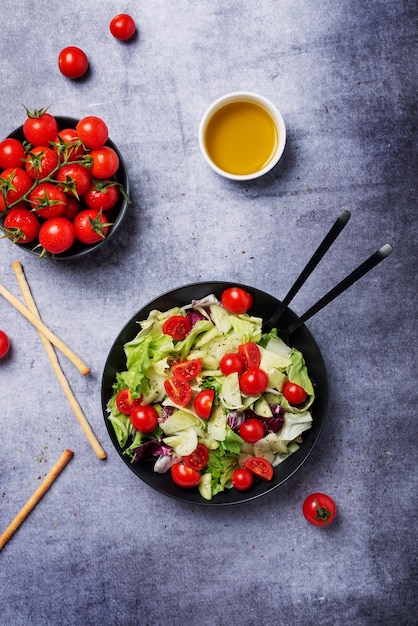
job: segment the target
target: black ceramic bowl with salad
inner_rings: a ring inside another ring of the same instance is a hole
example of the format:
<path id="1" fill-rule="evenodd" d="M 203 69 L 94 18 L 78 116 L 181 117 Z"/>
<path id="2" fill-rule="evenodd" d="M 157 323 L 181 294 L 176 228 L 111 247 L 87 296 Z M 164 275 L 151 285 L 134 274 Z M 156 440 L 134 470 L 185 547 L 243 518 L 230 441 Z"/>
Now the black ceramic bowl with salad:
<path id="1" fill-rule="evenodd" d="M 102 409 L 109 436 L 125 465 L 151 487 L 168 496 L 201 505 L 228 505 L 249 501 L 271 492 L 292 476 L 308 458 L 320 435 L 326 415 L 328 394 L 326 369 L 319 349 L 309 330 L 303 326 L 293 333 L 287 346 L 275 329 L 266 335 L 261 322 L 269 319 L 280 303 L 275 297 L 249 286 L 216 281 L 190 284 L 161 295 L 138 311 L 125 326 L 116 339 L 107 358 L 102 379 Z M 231 313 L 224 309 L 222 295 L 233 286 L 250 295 L 252 307 L 244 314 Z M 236 488 L 231 480 L 233 472 L 241 465 L 251 469 L 252 485 L 244 490 Z M 222 372 L 220 363 L 225 354 L 239 355 L 244 369 Z M 284 397 L 284 384 L 296 381 L 299 391 L 307 390 L 299 400 Z M 178 485 L 194 483 L 184 465 L 200 475 L 199 484 L 186 488 Z M 287 308 L 279 324 L 288 325 L 298 317 Z M 253 369 L 267 372 L 268 381 L 260 387 Z M 256 434 L 262 426 L 261 438 L 254 441 L 254 430 L 248 426 L 257 422 Z M 207 451 L 203 459 L 196 452 L 201 443 Z M 173 319 L 180 323 L 180 334 L 176 336 L 176 325 Z M 186 329 L 180 322 L 187 317 Z"/>
<path id="2" fill-rule="evenodd" d="M 7 182 L 1 182 L 1 186 L 7 186 L 9 178 L 13 184 L 17 181 L 26 192 L 22 198 L 23 202 L 5 202 L 3 197 L 0 208 L 0 225 L 4 234 L 20 249 L 38 256 L 52 257 L 59 262 L 82 258 L 105 245 L 114 236 L 126 215 L 129 202 L 129 182 L 126 167 L 120 151 L 108 136 L 99 148 L 83 145 L 75 130 L 80 121 L 99 120 L 107 127 L 101 118 L 89 116 L 80 120 L 76 118 L 52 115 L 44 110 L 34 112 L 40 117 L 29 118 L 35 128 L 33 141 L 29 141 L 23 124 L 0 142 L 0 160 L 5 152 L 6 163 L 2 164 L 0 176 Z M 47 116 L 54 118 L 58 132 L 52 140 L 43 141 L 41 127 L 38 142 L 36 134 L 40 120 Z M 10 140 L 20 143 L 24 152 L 18 170 L 21 180 L 12 177 L 17 166 L 7 167 L 7 151 L 20 150 L 16 142 L 11 148 L 6 144 Z M 95 163 L 84 168 L 83 158 L 91 156 L 97 158 L 98 169 Z M 58 167 L 51 156 L 51 152 L 61 152 Z M 62 192 L 65 196 L 66 210 L 62 213 L 54 210 L 63 204 Z M 32 164 L 32 175 L 28 181 L 28 159 Z M 98 224 L 92 228 L 99 234 L 90 231 L 91 217 Z M 48 169 L 50 161 L 55 169 L 48 175 Z M 76 181 L 76 193 L 72 187 L 71 178 Z M 68 171 L 73 163 L 79 171 Z M 42 229 L 42 238 L 45 243 L 45 248 L 39 243 Z M 73 243 L 69 244 L 74 236 L 73 225 L 76 233 Z M 107 177 L 106 169 L 111 173 Z M 45 249 L 49 244 L 53 248 Z M 98 210 L 102 214 L 97 217 Z"/>

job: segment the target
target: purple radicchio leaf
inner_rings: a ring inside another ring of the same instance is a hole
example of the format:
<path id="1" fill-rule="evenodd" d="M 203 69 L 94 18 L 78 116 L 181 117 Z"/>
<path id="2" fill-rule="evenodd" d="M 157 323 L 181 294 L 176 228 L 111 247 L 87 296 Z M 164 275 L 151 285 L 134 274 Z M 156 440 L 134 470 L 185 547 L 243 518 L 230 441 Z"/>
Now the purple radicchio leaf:
<path id="1" fill-rule="evenodd" d="M 141 445 L 134 449 L 133 451 L 135 455 L 134 460 L 136 462 L 140 460 L 151 460 L 156 455 L 160 454 L 159 450 L 161 449 L 161 442 L 157 440 L 148 440 Z"/>
<path id="2" fill-rule="evenodd" d="M 192 310 L 186 314 L 186 316 L 189 320 L 191 324 L 191 328 L 193 328 L 198 321 L 207 319 L 198 311 Z"/>
<path id="3" fill-rule="evenodd" d="M 161 414 L 160 415 L 157 422 L 161 423 L 165 422 L 167 418 L 171 416 L 174 411 L 174 407 L 168 406 L 162 406 Z"/>

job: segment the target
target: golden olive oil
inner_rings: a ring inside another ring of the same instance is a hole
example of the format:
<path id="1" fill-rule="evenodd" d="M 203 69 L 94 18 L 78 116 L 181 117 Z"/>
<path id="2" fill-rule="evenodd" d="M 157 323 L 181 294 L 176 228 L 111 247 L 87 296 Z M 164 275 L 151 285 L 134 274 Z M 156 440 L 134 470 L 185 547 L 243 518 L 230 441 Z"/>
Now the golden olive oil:
<path id="1" fill-rule="evenodd" d="M 253 102 L 247 101 L 236 101 L 228 104 L 217 110 L 207 124 L 204 140 L 209 157 L 217 167 L 233 175 L 248 175 L 258 172 L 266 166 L 274 155 L 278 142 L 278 132 L 274 120 L 265 108 Z"/>

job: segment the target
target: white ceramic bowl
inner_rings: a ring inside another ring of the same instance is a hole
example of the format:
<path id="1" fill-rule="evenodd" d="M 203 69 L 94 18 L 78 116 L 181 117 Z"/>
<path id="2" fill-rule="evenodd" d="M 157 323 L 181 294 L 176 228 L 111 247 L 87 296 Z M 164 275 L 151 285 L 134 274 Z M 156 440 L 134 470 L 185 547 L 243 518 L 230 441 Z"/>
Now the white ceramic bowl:
<path id="1" fill-rule="evenodd" d="M 271 170 L 279 161 L 283 153 L 286 142 L 286 128 L 282 115 L 276 106 L 269 99 L 252 92 L 240 91 L 227 94 L 214 101 L 207 109 L 202 118 L 199 128 L 199 144 L 203 157 L 213 170 L 219 174 L 231 180 L 250 180 L 262 176 Z M 277 140 L 275 148 L 268 161 L 261 168 L 251 172 L 242 174 L 232 173 L 220 167 L 214 161 L 208 153 L 206 138 L 207 128 L 213 117 L 219 111 L 226 106 L 238 102 L 248 102 L 256 104 L 265 110 L 271 118 L 277 131 Z"/>

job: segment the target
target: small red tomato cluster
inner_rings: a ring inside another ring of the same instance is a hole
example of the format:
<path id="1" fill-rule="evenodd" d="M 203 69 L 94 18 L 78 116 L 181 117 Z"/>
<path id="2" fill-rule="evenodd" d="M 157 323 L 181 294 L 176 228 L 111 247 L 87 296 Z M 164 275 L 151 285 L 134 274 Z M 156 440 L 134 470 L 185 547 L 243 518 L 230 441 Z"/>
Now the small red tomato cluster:
<path id="1" fill-rule="evenodd" d="M 33 243 L 35 248 L 41 248 L 40 257 L 47 252 L 56 255 L 70 250 L 74 244 L 91 245 L 99 242 L 107 236 L 111 224 L 104 213 L 116 206 L 122 196 L 127 199 L 126 191 L 116 178 L 120 163 L 116 150 L 105 144 L 108 140 L 108 127 L 101 118 L 90 116 L 81 119 L 74 128 L 59 129 L 58 120 L 44 108 L 33 112 L 27 111 L 27 117 L 22 127 L 23 141 L 9 137 L 0 142 L 0 215 L 3 219 L 3 233 L 15 243 L 24 244 Z"/>

